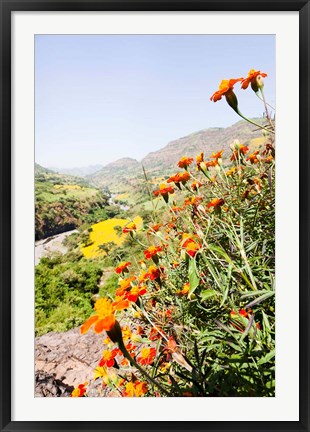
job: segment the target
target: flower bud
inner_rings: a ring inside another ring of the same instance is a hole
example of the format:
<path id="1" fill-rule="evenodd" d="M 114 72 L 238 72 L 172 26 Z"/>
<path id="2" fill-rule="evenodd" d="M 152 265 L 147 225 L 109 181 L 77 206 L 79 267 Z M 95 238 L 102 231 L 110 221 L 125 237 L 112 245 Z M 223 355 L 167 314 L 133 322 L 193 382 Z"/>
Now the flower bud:
<path id="1" fill-rule="evenodd" d="M 255 80 L 252 80 L 251 85 L 252 89 L 256 92 L 264 87 L 264 80 L 262 76 L 263 75 L 258 75 Z"/>
<path id="2" fill-rule="evenodd" d="M 232 109 L 237 112 L 238 112 L 238 100 L 234 92 L 231 89 L 225 93 L 225 97 L 227 102 Z"/>
<path id="3" fill-rule="evenodd" d="M 122 333 L 120 325 L 118 321 L 116 319 L 114 325 L 109 331 L 108 329 L 107 334 L 112 341 L 114 342 L 123 343 Z"/>

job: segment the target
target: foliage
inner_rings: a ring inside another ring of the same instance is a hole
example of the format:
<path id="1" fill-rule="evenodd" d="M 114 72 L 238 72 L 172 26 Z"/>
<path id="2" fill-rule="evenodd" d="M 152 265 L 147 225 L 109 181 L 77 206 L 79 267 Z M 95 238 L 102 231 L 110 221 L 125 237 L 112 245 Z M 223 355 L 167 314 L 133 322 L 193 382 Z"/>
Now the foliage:
<path id="1" fill-rule="evenodd" d="M 275 216 L 274 210 L 275 198 L 273 124 L 264 99 L 262 77 L 267 75 L 258 71 L 250 71 L 246 79 L 223 80 L 219 89 L 212 97 L 215 102 L 224 97 L 231 108 L 239 115 L 246 119 L 239 109 L 233 86 L 239 81 L 245 90 L 249 85 L 263 101 L 266 114 L 266 125 L 247 120 L 263 130 L 261 147 L 251 153 L 249 147 L 236 140 L 232 142 L 230 154 L 224 154 L 231 166 L 223 165 L 224 150 L 219 149 L 206 160 L 203 153 L 197 154 L 195 165 L 193 157 L 183 156 L 178 163 L 179 171 L 152 193 L 166 205 L 166 211 L 159 210 L 152 203 L 152 222 L 144 225 L 144 238 L 132 223 L 127 230 L 127 237 L 139 246 L 145 259 L 119 262 L 115 270 L 120 276 L 117 291 L 108 298 L 100 298 L 96 303 L 94 312 L 81 328 L 83 334 L 92 327 L 97 334 L 105 330 L 108 336 L 107 347 L 98 363 L 94 378 L 102 380 L 102 385 L 124 396 L 203 396 L 212 397 L 235 396 L 275 396 L 275 311 L 274 296 L 275 256 L 274 252 Z"/>
<path id="2" fill-rule="evenodd" d="M 91 262 L 82 257 L 79 254 L 71 253 L 70 257 L 58 255 L 52 258 L 42 258 L 35 270 L 35 297 L 36 319 L 36 335 L 40 335 L 50 331 L 66 331 L 81 324 L 91 312 L 92 308 L 91 300 L 94 294 L 98 292 L 98 283 L 102 273 L 102 264 L 99 262 Z"/>

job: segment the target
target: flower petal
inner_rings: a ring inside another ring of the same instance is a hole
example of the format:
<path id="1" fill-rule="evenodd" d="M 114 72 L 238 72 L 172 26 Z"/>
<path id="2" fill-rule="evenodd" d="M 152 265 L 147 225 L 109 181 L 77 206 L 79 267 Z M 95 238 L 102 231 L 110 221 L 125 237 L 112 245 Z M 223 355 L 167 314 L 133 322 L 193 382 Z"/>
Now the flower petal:
<path id="1" fill-rule="evenodd" d="M 85 334 L 96 321 L 98 320 L 98 316 L 96 315 L 92 316 L 80 327 L 80 330 L 81 334 Z"/>

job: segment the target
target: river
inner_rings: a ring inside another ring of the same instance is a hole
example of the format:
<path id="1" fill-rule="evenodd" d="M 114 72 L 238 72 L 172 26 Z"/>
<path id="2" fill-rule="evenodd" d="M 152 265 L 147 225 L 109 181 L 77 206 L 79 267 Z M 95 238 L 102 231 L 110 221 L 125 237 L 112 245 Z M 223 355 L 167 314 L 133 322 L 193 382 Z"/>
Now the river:
<path id="1" fill-rule="evenodd" d="M 41 258 L 47 256 L 52 253 L 59 252 L 63 254 L 67 253 L 67 247 L 63 244 L 63 240 L 68 236 L 74 233 L 79 232 L 76 229 L 68 231 L 40 240 L 35 242 L 35 265 L 39 264 Z"/>

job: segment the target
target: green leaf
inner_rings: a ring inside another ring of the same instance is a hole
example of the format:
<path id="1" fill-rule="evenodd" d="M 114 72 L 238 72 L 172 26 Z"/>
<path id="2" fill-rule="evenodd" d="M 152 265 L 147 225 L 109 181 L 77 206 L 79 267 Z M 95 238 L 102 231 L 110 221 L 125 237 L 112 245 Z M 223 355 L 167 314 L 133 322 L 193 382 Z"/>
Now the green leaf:
<path id="1" fill-rule="evenodd" d="M 200 279 L 198 273 L 195 259 L 191 258 L 189 262 L 188 273 L 189 278 L 190 288 L 189 294 L 193 293 L 199 284 Z"/>
<path id="2" fill-rule="evenodd" d="M 255 300 L 249 303 L 245 306 L 245 308 L 249 308 L 253 306 L 258 304 L 267 299 L 275 294 L 274 292 L 270 292 L 261 296 Z"/>
<path id="3" fill-rule="evenodd" d="M 260 365 L 264 364 L 270 361 L 275 355 L 275 350 L 273 350 L 270 352 L 264 357 L 259 360 L 257 364 Z"/>
<path id="4" fill-rule="evenodd" d="M 201 297 L 201 301 L 205 301 L 207 299 L 216 295 L 216 291 L 215 290 L 207 289 L 209 290 L 205 290 L 201 293 L 202 299 Z"/>

